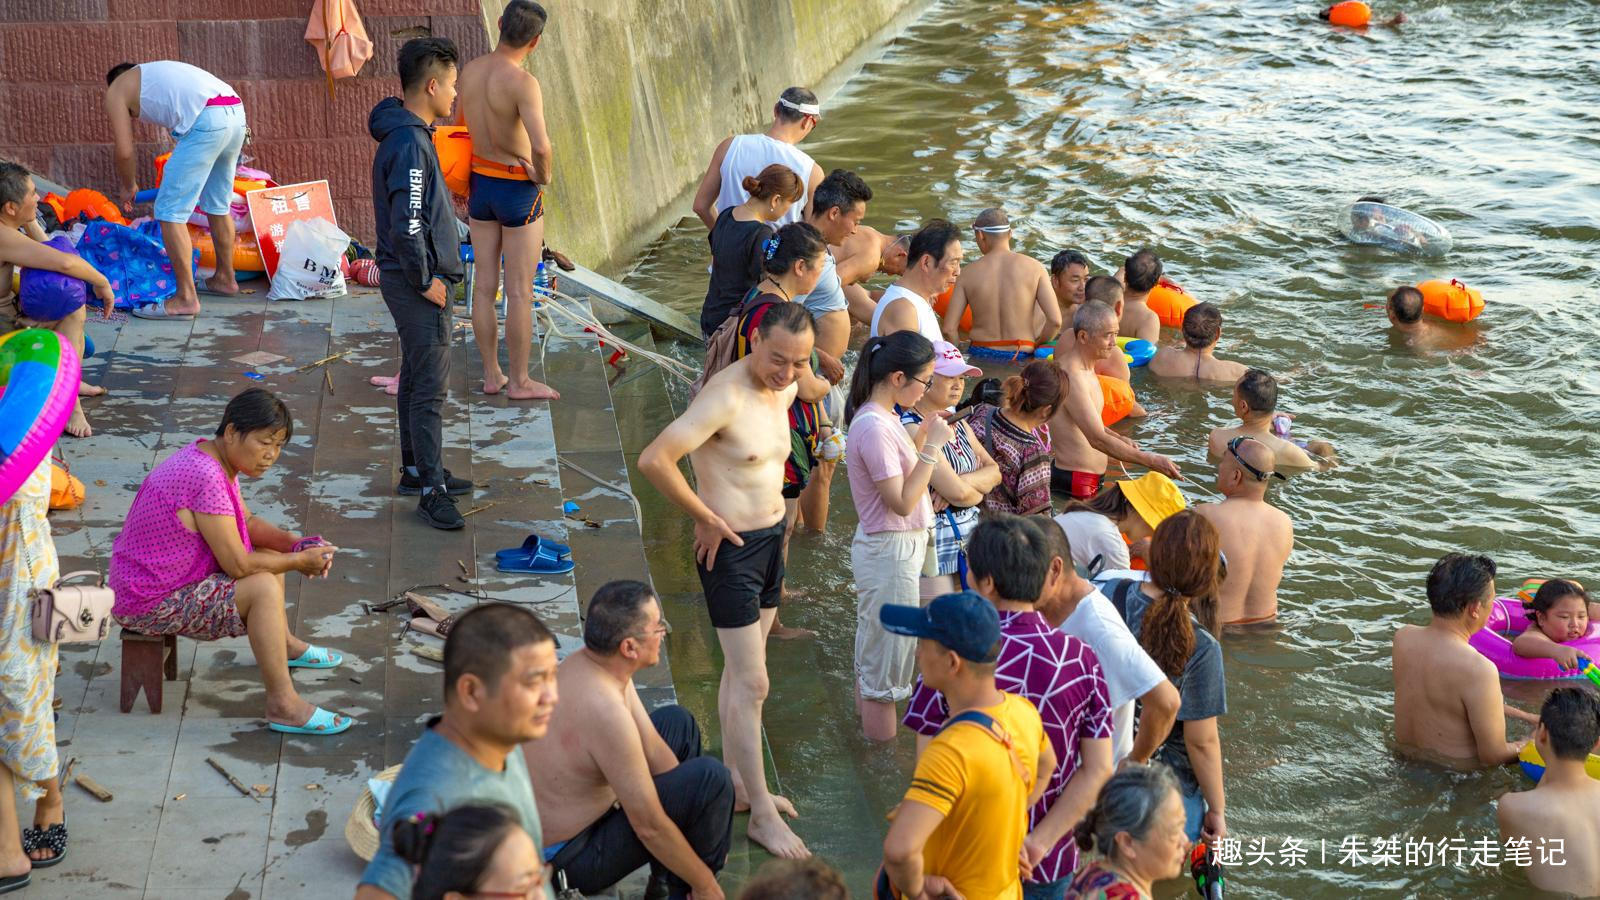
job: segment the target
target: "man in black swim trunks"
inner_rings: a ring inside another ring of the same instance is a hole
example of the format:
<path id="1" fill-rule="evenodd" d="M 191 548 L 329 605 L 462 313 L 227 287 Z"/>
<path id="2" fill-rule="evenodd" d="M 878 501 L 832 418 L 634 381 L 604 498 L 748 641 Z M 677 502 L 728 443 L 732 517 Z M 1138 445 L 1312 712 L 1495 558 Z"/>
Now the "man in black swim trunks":
<path id="1" fill-rule="evenodd" d="M 500 38 L 495 50 L 466 64 L 460 75 L 461 112 L 472 141 L 469 218 L 475 260 L 473 331 L 483 365 L 485 394 L 504 392 L 512 400 L 559 399 L 559 393 L 528 375 L 532 338 L 533 280 L 543 247 L 543 190 L 552 178 L 552 150 L 544 120 L 540 82 L 522 67 L 527 56 L 537 47 L 548 17 L 543 7 L 529 0 L 510 0 L 499 19 Z M 506 340 L 510 372 L 502 372 L 499 362 L 496 302 L 503 257 L 506 306 Z"/>
<path id="2" fill-rule="evenodd" d="M 683 415 L 667 426 L 641 454 L 637 467 L 664 495 L 693 518 L 697 567 L 725 662 L 718 694 L 725 763 L 733 774 L 737 808 L 750 808 L 749 837 L 776 855 L 793 859 L 810 853 L 782 818 L 796 813 L 790 802 L 767 791 L 761 745 L 761 710 L 768 691 L 765 643 L 777 613 L 783 578 L 784 468 L 792 449 L 788 411 L 798 392 L 797 378 L 808 370 L 816 332 L 810 314 L 798 303 L 774 303 L 755 328 L 748 353 L 711 377 Z M 697 478 L 697 488 L 691 488 L 677 464 L 688 454 Z"/>

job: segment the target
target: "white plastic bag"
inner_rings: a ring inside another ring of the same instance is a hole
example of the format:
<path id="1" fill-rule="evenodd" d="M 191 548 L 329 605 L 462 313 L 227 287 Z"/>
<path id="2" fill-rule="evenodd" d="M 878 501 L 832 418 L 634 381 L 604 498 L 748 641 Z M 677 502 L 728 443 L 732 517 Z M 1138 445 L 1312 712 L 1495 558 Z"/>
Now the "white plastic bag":
<path id="1" fill-rule="evenodd" d="M 309 220 L 296 220 L 289 225 L 281 251 L 276 274 L 272 277 L 268 300 L 297 300 L 347 296 L 346 284 L 339 264 L 350 241 L 349 237 L 330 221 L 321 217 Z"/>

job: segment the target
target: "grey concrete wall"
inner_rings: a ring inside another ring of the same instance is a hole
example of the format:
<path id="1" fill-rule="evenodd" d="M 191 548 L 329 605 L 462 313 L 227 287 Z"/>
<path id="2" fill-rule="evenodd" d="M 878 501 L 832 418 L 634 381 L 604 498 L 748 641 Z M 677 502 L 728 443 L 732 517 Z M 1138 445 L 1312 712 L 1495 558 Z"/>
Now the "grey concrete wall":
<path id="1" fill-rule="evenodd" d="M 763 128 L 778 94 L 790 84 L 816 86 L 905 10 L 925 0 L 583 0 L 579 3 L 546 2 L 552 20 L 528 67 L 540 79 L 555 156 L 555 173 L 546 208 L 548 242 L 599 270 L 616 270 L 618 256 L 632 251 L 702 173 L 717 142 L 729 134 Z M 492 44 L 504 0 L 481 0 Z"/>

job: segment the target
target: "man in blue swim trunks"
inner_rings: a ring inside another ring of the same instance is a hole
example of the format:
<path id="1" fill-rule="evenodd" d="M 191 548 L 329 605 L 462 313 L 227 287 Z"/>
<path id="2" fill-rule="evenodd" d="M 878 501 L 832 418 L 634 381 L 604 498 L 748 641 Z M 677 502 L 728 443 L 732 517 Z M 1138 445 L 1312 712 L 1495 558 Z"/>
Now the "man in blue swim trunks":
<path id="1" fill-rule="evenodd" d="M 495 50 L 468 63 L 460 73 L 460 111 L 472 139 L 469 215 L 474 257 L 473 331 L 483 365 L 483 393 L 491 395 L 504 391 L 512 400 L 559 399 L 559 393 L 528 375 L 532 337 L 532 285 L 544 242 L 543 190 L 552 178 L 552 150 L 544 120 L 541 85 L 522 65 L 538 44 L 548 18 L 544 8 L 531 0 L 511 0 L 499 19 L 500 37 Z M 499 284 L 503 257 L 506 306 L 506 339 L 510 372 L 502 372 L 499 361 L 495 295 Z"/>
<path id="2" fill-rule="evenodd" d="M 236 234 L 230 211 L 237 162 L 248 133 L 243 104 L 234 89 L 206 71 L 186 63 L 168 60 L 137 64 L 122 62 L 107 72 L 106 109 L 113 133 L 115 166 L 121 185 L 121 204 L 130 212 L 138 190 L 132 126 L 133 119 L 151 122 L 170 132 L 178 143 L 164 167 L 154 209 L 177 284 L 176 294 L 163 303 L 146 304 L 131 311 L 135 317 L 151 319 L 177 318 L 190 319 L 200 310 L 198 293 L 231 296 L 239 294 L 233 263 Z M 216 273 L 197 284 L 192 271 L 192 244 L 186 224 L 197 209 L 207 217 L 216 254 Z"/>

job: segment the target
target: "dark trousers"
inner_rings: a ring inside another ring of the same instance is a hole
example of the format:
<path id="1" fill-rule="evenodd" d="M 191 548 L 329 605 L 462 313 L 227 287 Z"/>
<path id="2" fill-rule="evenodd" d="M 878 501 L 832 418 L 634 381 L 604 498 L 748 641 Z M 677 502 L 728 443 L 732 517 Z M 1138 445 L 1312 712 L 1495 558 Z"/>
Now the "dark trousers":
<path id="1" fill-rule="evenodd" d="M 401 272 L 381 271 L 380 283 L 382 296 L 395 322 L 401 348 L 401 366 L 396 399 L 402 460 L 402 465 L 416 468 L 422 485 L 429 487 L 443 485 L 445 480 L 442 458 L 442 416 L 450 367 L 451 319 L 450 309 L 434 306 Z"/>
<path id="2" fill-rule="evenodd" d="M 692 715 L 679 705 L 658 708 L 649 717 L 681 764 L 653 779 L 662 807 L 698 856 L 714 873 L 722 869 L 729 849 L 734 800 L 731 772 L 717 759 L 701 756 L 701 732 Z M 552 866 L 565 874 L 568 886 L 587 894 L 598 894 L 642 866 L 650 864 L 653 878 L 664 878 L 673 898 L 687 897 L 689 885 L 652 858 L 619 805 L 567 842 L 551 861 Z"/>

